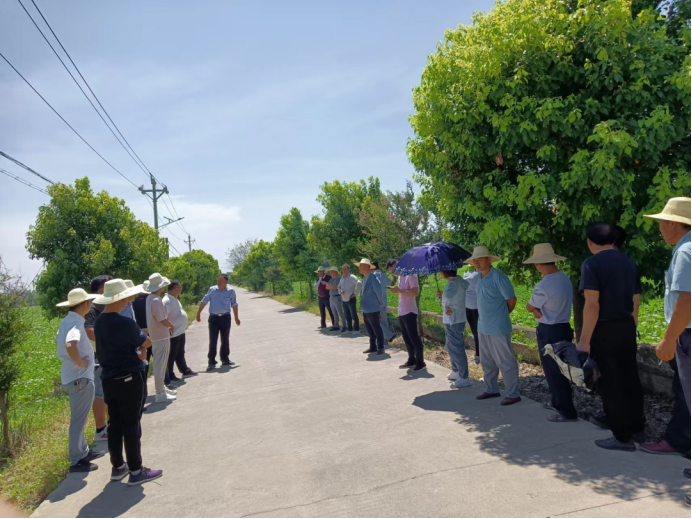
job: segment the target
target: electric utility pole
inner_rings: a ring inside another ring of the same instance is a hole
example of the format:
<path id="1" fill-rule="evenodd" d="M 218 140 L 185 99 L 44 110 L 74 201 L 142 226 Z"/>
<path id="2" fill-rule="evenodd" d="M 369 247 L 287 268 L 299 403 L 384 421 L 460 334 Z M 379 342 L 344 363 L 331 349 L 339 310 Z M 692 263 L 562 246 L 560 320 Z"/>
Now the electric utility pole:
<path id="1" fill-rule="evenodd" d="M 152 189 L 146 189 L 142 186 L 139 187 L 140 192 L 151 199 L 153 203 L 154 221 L 154 226 L 157 231 L 159 228 L 159 221 L 157 203 L 158 199 L 165 194 L 169 193 L 167 186 L 161 184 L 161 189 L 157 189 L 157 182 L 154 176 L 150 174 Z"/>
<path id="2" fill-rule="evenodd" d="M 187 241 L 183 240 L 186 244 L 188 244 L 190 253 L 192 250 L 192 243 L 196 242 L 196 240 L 192 240 L 190 235 L 188 233 L 188 239 Z"/>

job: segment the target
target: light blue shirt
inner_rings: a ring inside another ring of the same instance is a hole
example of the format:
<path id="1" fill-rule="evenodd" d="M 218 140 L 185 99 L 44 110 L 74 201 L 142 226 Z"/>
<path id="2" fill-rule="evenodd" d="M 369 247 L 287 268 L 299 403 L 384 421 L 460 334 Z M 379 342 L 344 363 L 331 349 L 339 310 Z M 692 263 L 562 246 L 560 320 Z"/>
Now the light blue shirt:
<path id="1" fill-rule="evenodd" d="M 669 268 L 665 273 L 665 287 L 664 310 L 666 321 L 670 323 L 675 305 L 678 299 L 680 292 L 690 292 L 691 278 L 691 250 L 690 231 L 682 237 L 674 249 L 672 259 Z M 686 328 L 690 328 L 689 322 Z"/>
<path id="2" fill-rule="evenodd" d="M 338 287 L 341 280 L 342 276 L 335 276 L 337 277 L 333 277 L 328 281 L 328 285 L 332 285 L 337 286 L 337 289 L 329 289 L 329 293 L 330 297 L 333 296 L 340 296 Z"/>
<path id="3" fill-rule="evenodd" d="M 361 287 L 360 291 L 361 295 L 360 306 L 363 313 L 379 313 L 382 305 L 382 293 L 381 284 L 378 276 L 373 273 L 371 273 L 361 281 Z"/>
<path id="4" fill-rule="evenodd" d="M 477 303 L 476 282 L 480 276 L 480 272 L 476 270 L 471 272 L 467 272 L 463 274 L 463 279 L 468 282 L 469 286 L 466 292 L 466 301 L 465 307 L 469 309 L 477 309 L 478 307 Z"/>
<path id="5" fill-rule="evenodd" d="M 466 306 L 467 290 L 469 286 L 469 282 L 457 275 L 448 280 L 442 296 L 443 316 L 443 324 L 448 324 L 452 325 L 466 322 Z M 452 309 L 452 315 L 447 315 L 447 309 Z"/>
<path id="6" fill-rule="evenodd" d="M 237 306 L 236 295 L 234 290 L 227 285 L 224 291 L 217 286 L 212 286 L 202 300 L 202 303 L 209 304 L 209 310 L 210 314 L 226 314 L 230 313 L 232 307 Z"/>
<path id="7" fill-rule="evenodd" d="M 568 276 L 562 270 L 545 276 L 535 287 L 533 293 L 529 301 L 529 304 L 539 309 L 544 316 L 536 320 L 540 323 L 551 325 L 570 322 L 573 297 L 573 286 Z"/>
<path id="8" fill-rule="evenodd" d="M 510 335 L 512 331 L 512 326 L 506 301 L 516 296 L 513 287 L 509 279 L 503 272 L 491 267 L 490 271 L 485 277 L 479 276 L 476 283 L 477 298 L 479 315 L 478 332 L 485 335 Z"/>
<path id="9" fill-rule="evenodd" d="M 120 312 L 120 315 L 130 318 L 135 321 L 135 317 L 133 307 L 131 302 L 128 302 L 126 307 Z"/>
<path id="10" fill-rule="evenodd" d="M 382 291 L 382 304 L 381 308 L 386 308 L 388 304 L 388 292 L 387 288 L 390 284 L 391 280 L 384 271 L 378 269 L 374 273 L 378 278 L 380 282 Z"/>

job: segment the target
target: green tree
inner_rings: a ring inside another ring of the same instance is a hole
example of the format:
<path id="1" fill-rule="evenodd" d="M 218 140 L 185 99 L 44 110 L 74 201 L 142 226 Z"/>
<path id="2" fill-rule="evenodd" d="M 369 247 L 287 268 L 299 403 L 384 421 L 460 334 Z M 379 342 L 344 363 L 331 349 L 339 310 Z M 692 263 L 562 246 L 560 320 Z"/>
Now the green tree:
<path id="1" fill-rule="evenodd" d="M 277 280 L 277 272 L 280 272 L 278 266 L 278 261 L 274 254 L 272 243 L 261 240 L 252 246 L 250 252 L 245 259 L 237 268 L 237 278 L 253 290 L 257 291 L 261 290 L 268 284 L 272 284 L 272 289 L 275 294 L 275 283 L 280 280 L 280 273 Z"/>
<path id="2" fill-rule="evenodd" d="M 376 200 L 381 196 L 379 179 L 373 177 L 357 182 L 341 182 L 337 180 L 332 182 L 325 182 L 320 188 L 320 193 L 317 198 L 323 207 L 323 213 L 322 217 L 314 216 L 311 222 L 311 230 L 309 241 L 311 247 L 321 258 L 328 258 L 333 263 L 352 262 L 358 254 L 359 246 L 363 239 L 363 231 L 359 215 L 367 199 Z"/>
<path id="3" fill-rule="evenodd" d="M 280 227 L 274 241 L 274 249 L 279 267 L 286 277 L 292 280 L 301 281 L 307 281 L 311 300 L 313 296 L 313 285 L 314 271 L 319 261 L 317 255 L 308 245 L 308 236 L 310 232 L 310 223 L 303 219 L 301 212 L 296 208 L 292 208 L 288 214 L 282 216 L 280 220 Z"/>
<path id="4" fill-rule="evenodd" d="M 232 272 L 236 266 L 242 263 L 250 252 L 252 246 L 258 242 L 258 240 L 253 238 L 249 238 L 242 242 L 237 244 L 227 250 L 227 266 Z"/>
<path id="5" fill-rule="evenodd" d="M 55 184 L 47 187 L 51 199 L 49 203 L 40 207 L 37 219 L 27 234 L 27 249 L 32 259 L 42 259 L 47 265 L 36 284 L 41 306 L 52 315 L 56 315 L 55 304 L 64 299 L 69 290 L 79 286 L 88 288 L 91 278 L 101 274 L 108 274 L 115 277 L 128 278 L 138 282 L 147 278 L 153 272 L 161 270 L 167 255 L 167 244 L 152 227 L 136 219 L 123 200 L 110 196 L 105 190 L 95 195 L 92 191 L 87 177 L 75 181 L 75 185 Z"/>
<path id="6" fill-rule="evenodd" d="M 534 243 L 549 241 L 567 260 L 565 268 L 577 284 L 581 262 L 589 255 L 585 242 L 586 225 L 603 219 L 621 225 L 629 235 L 627 250 L 647 277 L 661 280 L 668 256 L 645 214 L 661 207 L 668 197 L 690 192 L 690 23 L 672 25 L 643 1 L 635 9 L 627 0 L 509 0 L 497 3 L 489 13 L 476 15 L 471 25 L 447 31 L 436 52 L 429 57 L 420 85 L 414 89 L 415 112 L 410 118 L 415 137 L 409 141 L 408 153 L 434 211 L 451 224 L 459 241 L 469 247 L 482 242 L 501 254 L 509 271 L 520 271 Z M 582 316 L 575 306 L 575 317 Z"/>
<path id="7" fill-rule="evenodd" d="M 201 300 L 211 286 L 215 285 L 218 276 L 221 271 L 217 260 L 211 255 L 201 250 L 195 249 L 177 257 L 170 258 L 165 264 L 161 272 L 171 279 L 178 279 L 183 285 L 183 292 L 181 296 L 181 301 L 185 304 L 192 304 Z"/>

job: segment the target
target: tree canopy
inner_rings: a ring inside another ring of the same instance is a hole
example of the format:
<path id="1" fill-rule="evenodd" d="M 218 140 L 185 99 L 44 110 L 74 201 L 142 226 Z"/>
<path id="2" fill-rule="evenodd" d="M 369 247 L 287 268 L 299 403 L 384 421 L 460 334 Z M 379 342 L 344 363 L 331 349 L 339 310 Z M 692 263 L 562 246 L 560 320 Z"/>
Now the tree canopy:
<path id="1" fill-rule="evenodd" d="M 183 285 L 183 292 L 181 296 L 182 303 L 191 304 L 195 302 L 199 302 L 211 286 L 215 285 L 218 276 L 220 272 L 218 261 L 211 255 L 201 250 L 192 250 L 180 256 L 171 258 L 164 264 L 163 271 L 167 277 L 180 281 Z"/>

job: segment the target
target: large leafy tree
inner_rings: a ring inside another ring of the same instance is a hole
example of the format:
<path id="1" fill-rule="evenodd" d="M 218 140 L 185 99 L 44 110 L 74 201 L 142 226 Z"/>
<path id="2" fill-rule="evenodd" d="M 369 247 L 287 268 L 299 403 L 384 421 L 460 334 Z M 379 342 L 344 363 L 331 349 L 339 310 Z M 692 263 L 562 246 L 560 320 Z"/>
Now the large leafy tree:
<path id="1" fill-rule="evenodd" d="M 425 199 L 452 225 L 461 244 L 485 243 L 507 260 L 507 270 L 519 271 L 535 242 L 552 242 L 558 253 L 568 257 L 565 268 L 577 284 L 580 264 L 588 254 L 584 236 L 587 224 L 601 219 L 622 225 L 629 235 L 626 251 L 637 261 L 644 275 L 660 281 L 667 259 L 656 230 L 641 216 L 659 209 L 670 196 L 690 193 L 690 49 L 689 6 L 672 2 L 673 22 L 652 8 L 653 2 L 616 0 L 509 0 L 497 3 L 489 13 L 475 15 L 472 24 L 447 31 L 436 52 L 429 57 L 421 82 L 414 92 L 415 113 L 409 118 L 415 134 L 407 149 L 425 190 Z"/>
<path id="2" fill-rule="evenodd" d="M 287 278 L 297 281 L 308 281 L 312 298 L 312 280 L 314 276 L 314 271 L 319 261 L 317 255 L 308 245 L 308 236 L 310 232 L 310 223 L 303 219 L 301 212 L 296 208 L 292 208 L 288 214 L 282 216 L 280 220 L 280 227 L 274 241 L 274 251 L 280 268 Z"/>
<path id="3" fill-rule="evenodd" d="M 242 242 L 237 244 L 236 244 L 227 251 L 227 266 L 231 271 L 235 269 L 235 267 L 241 264 L 249 254 L 252 246 L 258 242 L 258 240 L 253 238 L 249 238 Z"/>
<path id="4" fill-rule="evenodd" d="M 184 303 L 189 304 L 195 302 L 199 302 L 211 286 L 215 285 L 220 269 L 218 262 L 212 255 L 200 250 L 192 250 L 180 256 L 171 258 L 164 265 L 162 273 L 172 279 L 177 279 L 183 283 L 183 293 L 181 298 Z"/>
<path id="5" fill-rule="evenodd" d="M 110 196 L 107 192 L 93 193 L 88 178 L 75 180 L 75 185 L 55 184 L 48 187 L 51 198 L 49 203 L 40 207 L 37 219 L 27 234 L 27 248 L 32 259 L 42 259 L 45 263 L 45 268 L 36 284 L 41 307 L 54 314 L 56 302 L 64 300 L 70 289 L 81 286 L 87 288 L 91 279 L 97 275 L 104 274 L 141 281 L 145 279 L 153 272 L 161 270 L 167 255 L 167 245 L 154 229 L 147 224 L 136 219 L 123 200 Z"/>
<path id="6" fill-rule="evenodd" d="M 311 248 L 333 263 L 351 262 L 358 254 L 359 246 L 363 240 L 363 230 L 359 215 L 367 200 L 377 200 L 381 196 L 379 179 L 373 177 L 357 182 L 341 182 L 337 180 L 332 182 L 325 182 L 320 188 L 320 193 L 317 199 L 323 207 L 323 215 L 313 217 L 311 223 L 310 244 Z"/>
<path id="7" fill-rule="evenodd" d="M 234 271 L 234 277 L 246 284 L 253 290 L 257 291 L 262 289 L 267 284 L 275 285 L 277 278 L 278 264 L 278 260 L 274 255 L 272 243 L 261 240 L 253 245 L 245 260 Z"/>

